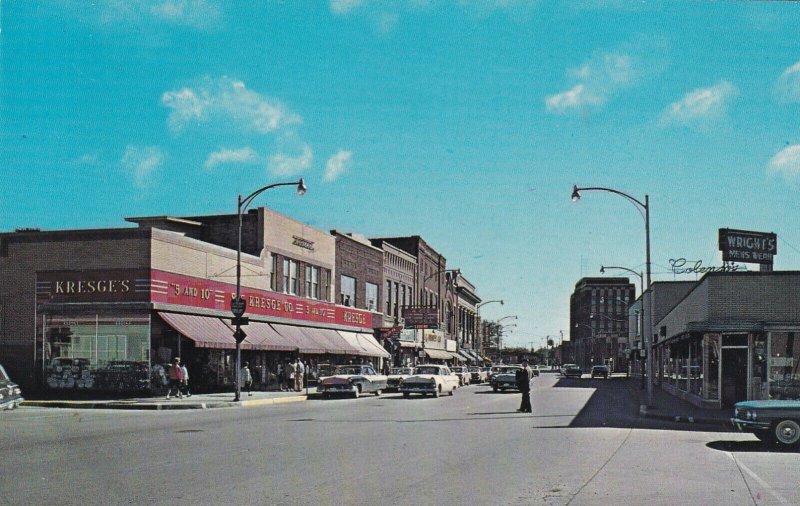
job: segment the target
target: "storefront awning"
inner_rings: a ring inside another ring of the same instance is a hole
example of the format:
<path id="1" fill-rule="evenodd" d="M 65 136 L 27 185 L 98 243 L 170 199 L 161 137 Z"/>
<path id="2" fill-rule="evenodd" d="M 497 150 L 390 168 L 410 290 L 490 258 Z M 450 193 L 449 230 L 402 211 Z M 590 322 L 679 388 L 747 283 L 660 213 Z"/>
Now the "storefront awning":
<path id="1" fill-rule="evenodd" d="M 460 350 L 464 353 L 469 357 L 470 357 L 470 360 L 479 361 L 481 360 L 475 352 L 471 350 L 465 349 L 467 350 Z"/>
<path id="2" fill-rule="evenodd" d="M 400 347 L 403 348 L 419 348 L 420 344 L 414 341 L 400 341 Z"/>
<path id="3" fill-rule="evenodd" d="M 353 332 L 341 331 L 336 331 L 340 336 L 347 341 L 350 346 L 358 350 L 358 351 L 351 354 L 363 356 L 368 356 L 367 352 L 361 346 L 359 342 L 357 334 Z"/>
<path id="4" fill-rule="evenodd" d="M 463 350 L 461 350 L 460 349 L 459 354 L 462 358 L 463 356 L 463 360 L 466 361 L 474 361 L 474 358 L 467 353 Z"/>
<path id="5" fill-rule="evenodd" d="M 361 350 L 349 344 L 337 331 L 330 329 L 323 329 L 308 327 L 300 327 L 301 331 L 325 348 L 327 353 L 343 355 L 351 355 L 360 354 Z"/>
<path id="6" fill-rule="evenodd" d="M 437 360 L 451 360 L 455 358 L 451 353 L 441 350 L 425 348 L 425 352 L 429 358 Z"/>
<path id="7" fill-rule="evenodd" d="M 357 333 L 359 342 L 366 351 L 369 356 L 388 358 L 391 357 L 390 353 L 385 350 L 375 339 L 373 336 L 363 333 Z"/>
<path id="8" fill-rule="evenodd" d="M 268 323 L 250 321 L 249 325 L 242 328 L 247 335 L 246 339 L 242 342 L 242 349 L 247 349 L 269 351 L 297 351 L 299 346 L 280 334 Z"/>
<path id="9" fill-rule="evenodd" d="M 162 312 L 158 312 L 159 316 L 171 327 L 182 335 L 194 341 L 197 348 L 235 349 L 236 343 L 233 337 L 233 330 L 219 318 L 213 317 Z"/>
<path id="10" fill-rule="evenodd" d="M 312 337 L 303 331 L 304 327 L 299 327 L 281 324 L 270 324 L 281 336 L 293 343 L 300 353 L 307 354 L 324 354 L 328 352 L 323 343 L 319 343 Z"/>

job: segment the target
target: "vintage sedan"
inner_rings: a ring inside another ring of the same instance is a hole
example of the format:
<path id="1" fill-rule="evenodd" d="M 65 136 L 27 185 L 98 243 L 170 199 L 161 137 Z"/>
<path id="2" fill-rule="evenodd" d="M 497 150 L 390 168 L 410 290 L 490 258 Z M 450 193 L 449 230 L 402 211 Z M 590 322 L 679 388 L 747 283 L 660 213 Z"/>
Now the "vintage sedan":
<path id="1" fill-rule="evenodd" d="M 446 365 L 427 364 L 425 365 L 419 365 L 415 368 L 414 375 L 406 378 L 400 383 L 399 391 L 407 398 L 413 393 L 425 395 L 430 395 L 437 397 L 446 392 L 452 395 L 459 385 L 459 378 L 451 372 Z"/>
<path id="2" fill-rule="evenodd" d="M 471 382 L 471 375 L 469 372 L 467 367 L 461 366 L 455 366 L 450 368 L 452 373 L 453 373 L 459 377 L 460 382 L 459 386 L 469 385 Z"/>
<path id="3" fill-rule="evenodd" d="M 378 375 L 371 365 L 358 364 L 359 365 L 344 365 L 336 366 L 332 376 L 320 377 L 317 390 L 323 397 L 327 398 L 333 395 L 339 395 L 343 394 L 350 395 L 356 398 L 365 393 L 373 393 L 378 397 L 387 386 L 388 377 L 384 375 Z"/>
<path id="4" fill-rule="evenodd" d="M 399 367 L 395 368 L 392 368 L 388 377 L 386 391 L 398 391 L 400 383 L 402 380 L 414 374 L 414 370 L 413 367 Z"/>
<path id="5" fill-rule="evenodd" d="M 16 383 L 12 382 L 2 365 L 0 365 L 0 410 L 9 410 L 14 409 L 20 405 L 24 399 L 22 396 L 21 390 Z"/>
<path id="6" fill-rule="evenodd" d="M 736 403 L 734 409 L 734 416 L 731 421 L 738 431 L 751 432 L 763 442 L 788 447 L 795 447 L 800 446 L 800 400 L 754 400 Z"/>
<path id="7" fill-rule="evenodd" d="M 468 368 L 471 376 L 470 382 L 478 384 L 484 383 L 487 379 L 487 373 L 484 368 L 476 366 L 472 366 Z"/>
<path id="8" fill-rule="evenodd" d="M 493 374 L 491 381 L 492 388 L 494 392 L 501 391 L 508 389 L 518 389 L 516 378 L 516 374 L 521 368 L 521 366 L 501 366 Z"/>

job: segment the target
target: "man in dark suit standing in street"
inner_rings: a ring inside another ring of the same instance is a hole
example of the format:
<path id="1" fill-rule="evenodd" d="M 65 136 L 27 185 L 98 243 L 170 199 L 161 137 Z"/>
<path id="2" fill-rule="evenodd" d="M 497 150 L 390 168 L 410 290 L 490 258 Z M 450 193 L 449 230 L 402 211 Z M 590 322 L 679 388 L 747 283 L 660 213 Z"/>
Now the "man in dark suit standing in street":
<path id="1" fill-rule="evenodd" d="M 531 413 L 532 409 L 530 398 L 530 382 L 533 376 L 533 372 L 528 363 L 528 359 L 523 359 L 521 369 L 516 372 L 516 380 L 517 386 L 522 395 L 521 406 L 517 411 Z"/>

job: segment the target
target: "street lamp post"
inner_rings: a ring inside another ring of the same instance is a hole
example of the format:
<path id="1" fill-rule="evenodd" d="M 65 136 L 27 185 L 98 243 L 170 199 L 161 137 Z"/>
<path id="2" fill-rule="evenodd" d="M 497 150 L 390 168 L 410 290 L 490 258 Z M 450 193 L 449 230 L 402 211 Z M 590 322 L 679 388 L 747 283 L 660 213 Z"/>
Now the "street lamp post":
<path id="1" fill-rule="evenodd" d="M 500 305 L 504 305 L 504 301 L 500 299 L 495 300 L 491 300 L 479 303 L 476 306 L 476 316 L 478 328 L 481 332 L 479 339 L 480 348 L 479 351 L 482 355 L 483 349 L 483 339 L 484 337 L 482 332 L 483 328 L 482 322 L 480 318 L 480 308 L 484 305 L 492 303 L 500 303 Z"/>
<path id="2" fill-rule="evenodd" d="M 580 191 L 603 191 L 616 194 L 626 199 L 637 207 L 640 213 L 643 213 L 645 224 L 646 260 L 646 286 L 649 291 L 651 284 L 651 259 L 650 236 L 650 222 L 649 217 L 650 213 L 649 200 L 649 195 L 646 194 L 643 202 L 628 194 L 612 188 L 602 187 L 585 187 L 581 188 L 574 185 L 571 199 L 576 202 L 581 198 Z M 647 406 L 652 405 L 653 393 L 653 366 L 652 343 L 653 318 L 652 303 L 652 295 L 651 293 L 648 314 L 649 326 L 645 335 L 647 382 Z M 642 293 L 643 307 L 644 310 L 644 293 Z"/>
<path id="3" fill-rule="evenodd" d="M 231 307 L 234 317 L 232 321 L 236 327 L 233 336 L 236 342 L 235 402 L 240 401 L 241 387 L 240 383 L 241 355 L 241 344 L 246 337 L 246 333 L 240 327 L 247 324 L 247 320 L 243 316 L 246 310 L 246 302 L 241 297 L 241 261 L 242 239 L 242 215 L 257 196 L 269 189 L 280 186 L 296 186 L 297 195 L 304 195 L 307 190 L 304 180 L 300 177 L 300 181 L 270 184 L 255 191 L 243 199 L 240 193 L 237 200 L 238 236 L 237 247 L 236 274 L 236 298 L 231 302 Z"/>

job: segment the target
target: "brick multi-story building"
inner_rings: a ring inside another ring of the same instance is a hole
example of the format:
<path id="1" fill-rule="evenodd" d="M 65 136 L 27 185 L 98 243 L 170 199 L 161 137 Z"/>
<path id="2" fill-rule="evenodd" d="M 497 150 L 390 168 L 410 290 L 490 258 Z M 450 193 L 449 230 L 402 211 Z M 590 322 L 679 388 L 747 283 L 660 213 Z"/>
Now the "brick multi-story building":
<path id="1" fill-rule="evenodd" d="M 574 355 L 575 363 L 586 371 L 596 364 L 605 364 L 610 366 L 613 371 L 627 371 L 628 317 L 628 306 L 636 299 L 635 286 L 627 277 L 590 277 L 579 280 L 570 299 L 570 347 Z"/>
<path id="2" fill-rule="evenodd" d="M 133 391 L 158 388 L 164 380 L 164 364 L 179 354 L 189 366 L 191 379 L 198 389 L 212 389 L 232 384 L 234 372 L 231 302 L 236 292 L 238 221 L 236 214 L 218 216 L 129 218 L 139 227 L 94 230 L 28 231 L 0 234 L 0 360 L 26 388 Z M 250 320 L 242 347 L 244 357 L 249 360 L 261 385 L 273 385 L 279 362 L 299 354 L 312 363 L 321 360 L 332 362 L 354 356 L 377 361 L 389 355 L 373 338 L 372 311 L 336 303 L 336 237 L 264 208 L 257 208 L 242 216 L 241 288 Z M 373 264 L 373 277 L 383 269 Z"/>
<path id="3" fill-rule="evenodd" d="M 457 282 L 458 306 L 458 331 L 457 338 L 459 350 L 466 353 L 466 357 L 473 363 L 477 362 L 481 360 L 479 356 L 481 345 L 477 306 L 481 301 L 475 286 L 463 275 L 459 275 Z"/>

